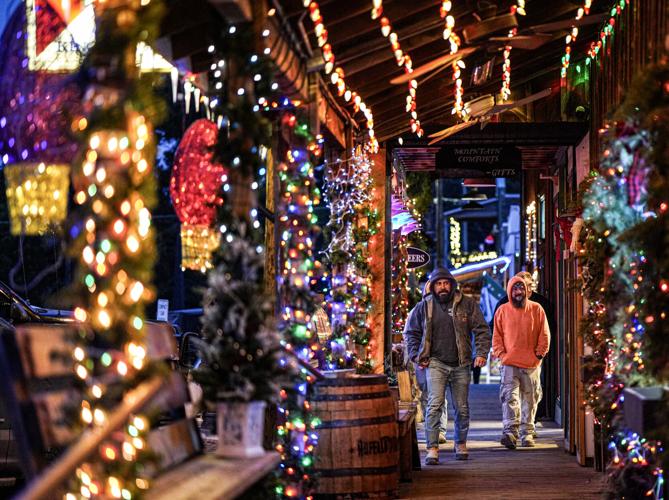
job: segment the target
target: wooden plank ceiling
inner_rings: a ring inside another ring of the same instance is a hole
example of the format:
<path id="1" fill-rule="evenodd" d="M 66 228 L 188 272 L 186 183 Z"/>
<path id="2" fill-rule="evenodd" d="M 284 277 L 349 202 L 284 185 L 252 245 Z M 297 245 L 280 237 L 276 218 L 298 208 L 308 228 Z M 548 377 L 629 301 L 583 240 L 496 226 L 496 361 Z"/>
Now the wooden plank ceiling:
<path id="1" fill-rule="evenodd" d="M 381 35 L 379 20 L 371 20 L 372 0 L 321 0 L 319 5 L 337 63 L 343 68 L 349 87 L 359 93 L 373 112 L 377 137 L 382 141 L 408 134 L 408 116 L 405 110 L 406 85 L 391 85 L 389 80 L 402 74 L 404 70 L 397 65 L 388 40 Z M 384 14 L 390 20 L 404 51 L 409 53 L 416 68 L 450 51 L 449 45 L 442 36 L 444 26 L 439 14 L 440 0 L 384 0 Z M 541 90 L 549 85 L 555 88 L 559 87 L 561 61 L 568 29 L 550 32 L 552 36 L 549 42 L 533 50 L 513 49 L 511 57 L 512 70 L 511 85 L 512 90 Z M 437 72 L 418 78 L 417 106 L 418 116 L 426 131 L 437 130 L 454 123 L 451 111 L 453 104 L 453 85 L 450 65 Z M 486 94 L 499 92 L 501 85 L 502 64 L 501 45 L 486 41 L 476 43 L 477 51 L 466 59 L 467 68 L 463 72 L 465 101 Z M 527 16 L 518 16 L 518 34 L 529 34 L 531 26 L 557 21 L 573 19 L 582 2 L 562 0 L 526 0 Z M 313 25 L 301 0 L 275 0 L 281 7 L 296 33 L 303 33 L 302 48 L 304 52 L 320 56 Z M 454 0 L 451 13 L 456 19 L 456 31 L 463 40 L 462 48 L 467 46 L 461 32 L 462 28 L 477 23 L 476 17 L 485 1 Z M 578 60 L 584 53 L 600 27 L 598 23 L 581 27 L 577 43 L 572 46 L 573 59 Z M 471 86 L 470 80 L 473 69 L 494 58 L 493 73 L 489 80 L 477 86 Z M 512 1 L 499 1 L 497 15 L 508 13 Z M 591 14 L 607 10 L 608 2 L 594 2 Z M 355 118 L 362 121 L 363 117 L 360 112 Z M 347 104 L 341 99 L 342 107 Z"/>

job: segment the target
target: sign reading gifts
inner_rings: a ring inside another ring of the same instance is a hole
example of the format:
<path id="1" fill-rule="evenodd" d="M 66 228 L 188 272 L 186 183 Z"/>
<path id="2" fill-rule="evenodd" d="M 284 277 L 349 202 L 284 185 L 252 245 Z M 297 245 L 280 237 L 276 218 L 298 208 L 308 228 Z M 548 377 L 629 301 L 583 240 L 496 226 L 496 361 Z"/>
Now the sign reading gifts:
<path id="1" fill-rule="evenodd" d="M 29 69 L 33 71 L 64 72 L 76 71 L 87 53 L 95 42 L 95 0 L 25 0 L 26 16 L 26 51 Z M 171 72 L 174 67 L 158 53 L 142 43 L 137 46 L 136 63 L 142 72 Z"/>
<path id="2" fill-rule="evenodd" d="M 486 146 L 464 145 L 454 145 L 452 146 L 444 146 L 436 155 L 435 162 L 437 171 L 444 177 L 457 178 L 480 177 L 513 177 L 519 174 L 522 164 L 521 152 L 515 146 Z"/>

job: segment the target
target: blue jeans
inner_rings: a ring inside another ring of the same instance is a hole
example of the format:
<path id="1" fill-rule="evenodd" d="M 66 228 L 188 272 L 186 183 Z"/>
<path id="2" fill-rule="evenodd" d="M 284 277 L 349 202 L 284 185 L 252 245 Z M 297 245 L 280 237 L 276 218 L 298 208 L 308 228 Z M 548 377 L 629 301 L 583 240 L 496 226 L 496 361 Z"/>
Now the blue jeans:
<path id="1" fill-rule="evenodd" d="M 427 369 L 419 367 L 419 365 L 414 363 L 416 379 L 419 388 L 421 392 L 420 397 L 420 401 L 421 409 L 425 422 L 426 442 L 427 440 L 427 423 L 428 401 L 428 395 L 429 393 L 427 385 Z M 441 413 L 440 424 L 440 431 L 446 436 L 447 432 L 448 416 L 446 400 L 444 400 L 443 409 Z"/>
<path id="2" fill-rule="evenodd" d="M 469 413 L 468 398 L 471 366 L 451 367 L 432 357 L 427 370 L 428 404 L 428 409 L 426 421 L 426 439 L 428 448 L 438 448 L 440 420 L 447 387 L 450 392 L 450 398 L 455 417 L 454 422 L 454 441 L 458 444 L 466 443 L 470 420 Z"/>

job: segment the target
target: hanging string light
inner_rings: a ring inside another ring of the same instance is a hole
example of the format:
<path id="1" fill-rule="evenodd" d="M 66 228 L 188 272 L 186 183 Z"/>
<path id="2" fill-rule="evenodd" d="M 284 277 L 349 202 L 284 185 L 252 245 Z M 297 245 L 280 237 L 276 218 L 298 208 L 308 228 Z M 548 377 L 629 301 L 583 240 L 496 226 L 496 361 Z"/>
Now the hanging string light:
<path id="1" fill-rule="evenodd" d="M 95 432 L 108 424 L 109 416 L 125 397 L 127 390 L 161 369 L 148 358 L 148 346 L 145 340 L 145 304 L 155 298 L 150 284 L 155 250 L 150 213 L 156 182 L 152 173 L 153 135 L 148 116 L 159 118 L 149 79 L 139 80 L 139 70 L 134 63 L 134 46 L 140 41 L 155 38 L 160 17 L 160 3 L 145 1 L 95 5 L 99 38 L 92 50 L 94 56 L 91 61 L 109 61 L 110 54 L 126 56 L 118 64 L 125 69 L 120 76 L 107 66 L 93 67 L 97 79 L 85 95 L 83 108 L 89 110 L 89 115 L 75 118 L 72 129 L 80 132 L 85 146 L 82 163 L 74 170 L 73 183 L 79 216 L 70 227 L 73 249 L 80 257 L 73 289 L 79 301 L 73 313 L 76 320 L 87 325 L 73 341 L 72 359 L 74 371 L 82 387 L 82 400 L 76 404 L 80 423 L 72 426 Z M 149 487 L 144 465 L 150 419 L 141 415 L 130 415 L 124 426 L 101 444 L 98 456 L 79 466 L 70 481 L 66 499 L 98 497 L 130 499 Z"/>
<path id="2" fill-rule="evenodd" d="M 393 31 L 391 23 L 388 17 L 382 15 L 383 11 L 382 0 L 373 0 L 373 6 L 371 14 L 372 19 L 379 19 L 380 22 L 382 35 L 389 40 L 397 65 L 404 68 L 406 74 L 413 74 L 413 64 L 410 55 L 402 50 L 397 33 Z M 418 83 L 416 79 L 411 79 L 408 83 L 408 93 L 406 97 L 406 104 L 405 108 L 406 112 L 410 114 L 410 130 L 419 137 L 422 137 L 423 131 L 417 112 L 416 91 L 417 93 Z"/>
<path id="3" fill-rule="evenodd" d="M 345 74 L 342 68 L 335 66 L 335 56 L 333 52 L 332 47 L 328 40 L 328 32 L 324 24 L 319 5 L 316 1 L 303 0 L 303 6 L 308 9 L 310 18 L 313 22 L 318 45 L 321 50 L 323 59 L 325 63 L 324 71 L 326 75 L 330 75 L 330 81 L 337 89 L 338 95 L 344 98 L 347 103 L 352 103 L 354 113 L 361 112 L 365 115 L 368 136 L 366 142 L 368 149 L 373 152 L 377 152 L 379 147 L 378 141 L 375 136 L 372 110 L 365 104 L 360 95 L 348 87 L 345 81 Z"/>
<path id="4" fill-rule="evenodd" d="M 299 122 L 295 113 L 286 113 L 281 120 L 283 131 L 290 136 L 288 148 L 278 167 L 281 195 L 278 205 L 279 218 L 278 222 L 281 236 L 279 252 L 279 294 L 281 298 L 279 329 L 282 333 L 284 347 L 300 359 L 303 366 L 308 364 L 318 349 L 318 339 L 312 323 L 316 308 L 314 299 L 310 291 L 310 282 L 317 279 L 313 249 L 317 228 L 317 218 L 313 210 L 320 202 L 320 195 L 314 175 L 315 165 L 322 153 L 319 139 L 311 137 L 307 124 Z M 313 376 L 300 366 L 292 385 L 281 391 L 280 396 L 276 450 L 282 455 L 278 483 L 274 491 L 279 498 L 312 498 L 313 482 L 311 470 L 313 466 L 313 453 L 318 441 L 317 427 L 321 421 L 312 413 L 309 398 Z"/>
<path id="5" fill-rule="evenodd" d="M 351 159 L 335 168 L 330 167 L 327 173 L 326 196 L 331 212 L 331 217 L 327 227 L 330 237 L 330 242 L 325 252 L 332 270 L 331 296 L 328 301 L 332 318 L 333 334 L 327 349 L 326 361 L 329 369 L 355 367 L 359 373 L 369 373 L 372 368 L 372 351 L 374 347 L 370 330 L 372 285 L 370 268 L 371 256 L 368 249 L 368 241 L 378 230 L 378 212 L 372 207 L 373 191 L 371 183 L 371 161 L 363 149 L 359 147 L 352 152 Z"/>
<path id="6" fill-rule="evenodd" d="M 565 39 L 566 48 L 565 46 L 565 53 L 562 58 L 561 78 L 564 83 L 567 75 L 567 71 L 570 64 L 571 50 L 571 44 L 575 42 L 578 36 L 579 31 L 577 26 L 573 25 L 570 32 Z M 592 4 L 592 0 L 585 0 L 583 6 L 578 9 L 575 19 L 577 21 L 588 15 Z"/>
<path id="7" fill-rule="evenodd" d="M 502 84 L 501 93 L 503 102 L 509 99 L 511 92 L 510 88 L 511 76 L 511 61 L 510 57 L 512 49 L 512 45 L 508 44 L 504 47 L 503 57 L 504 61 L 503 65 Z M 526 15 L 525 6 L 525 0 L 517 0 L 515 4 L 511 6 L 510 12 L 513 14 Z M 512 38 L 517 34 L 517 28 L 513 28 L 509 32 L 507 37 Z"/>
<path id="8" fill-rule="evenodd" d="M 619 0 L 611 9 L 609 15 L 609 19 L 599 32 L 598 40 L 591 42 L 590 46 L 587 51 L 588 57 L 586 60 L 586 64 L 591 64 L 591 62 L 597 58 L 598 54 L 607 38 L 613 35 L 616 22 L 616 18 L 620 16 L 622 12 L 630 2 L 630 0 Z"/>
<path id="9" fill-rule="evenodd" d="M 442 1 L 440 9 L 440 15 L 445 24 L 443 34 L 444 40 L 448 40 L 450 44 L 450 53 L 453 54 L 457 53 L 461 44 L 461 39 L 455 32 L 455 19 L 450 13 L 452 6 L 451 0 Z M 461 70 L 466 67 L 463 60 L 456 60 L 451 64 L 452 70 L 452 77 L 454 84 L 454 105 L 452 110 L 452 114 L 457 114 L 458 117 L 464 118 L 463 83 L 461 76 Z"/>

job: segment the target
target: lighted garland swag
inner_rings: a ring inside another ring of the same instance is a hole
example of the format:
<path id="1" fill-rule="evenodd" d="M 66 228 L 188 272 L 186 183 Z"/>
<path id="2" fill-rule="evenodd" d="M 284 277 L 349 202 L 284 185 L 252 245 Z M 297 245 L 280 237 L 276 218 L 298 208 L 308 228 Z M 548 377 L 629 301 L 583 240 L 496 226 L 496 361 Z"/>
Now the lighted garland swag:
<path id="1" fill-rule="evenodd" d="M 669 202 L 666 197 L 669 192 L 669 68 L 665 65 L 650 67 L 638 76 L 605 135 L 604 152 L 598 171 L 581 186 L 586 224 L 585 254 L 582 278 L 583 291 L 590 306 L 580 326 L 586 342 L 594 349 L 589 365 L 588 402 L 601 426 L 601 435 L 609 440 L 610 498 L 629 498 L 640 495 L 658 498 L 662 495 L 662 468 L 666 470 L 667 454 L 655 441 L 666 443 L 669 438 L 669 423 L 663 422 L 645 436 L 636 436 L 624 429 L 622 389 L 626 386 L 666 384 L 669 380 L 669 345 L 666 341 L 665 319 L 669 306 Z M 669 414 L 666 401 L 664 414 Z"/>

